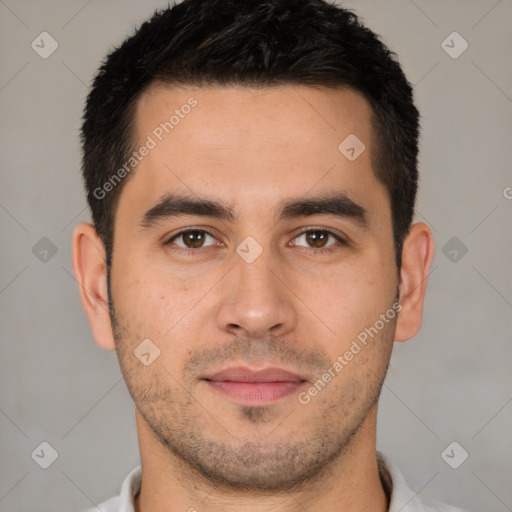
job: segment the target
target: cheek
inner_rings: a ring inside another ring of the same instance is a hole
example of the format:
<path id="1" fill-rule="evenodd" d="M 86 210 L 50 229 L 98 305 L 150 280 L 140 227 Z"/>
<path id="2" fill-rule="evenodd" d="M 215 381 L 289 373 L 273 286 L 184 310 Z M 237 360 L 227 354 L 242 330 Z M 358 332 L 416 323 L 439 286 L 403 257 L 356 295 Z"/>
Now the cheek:
<path id="1" fill-rule="evenodd" d="M 168 271 L 157 266 L 142 254 L 138 254 L 132 251 L 130 257 L 116 259 L 112 274 L 113 280 L 113 294 L 117 305 L 121 309 L 128 310 L 136 317 L 143 315 L 149 319 L 163 310 L 173 310 L 172 305 L 173 301 L 181 295 L 182 291 L 179 281 L 173 283 Z"/>
<path id="2" fill-rule="evenodd" d="M 113 289 L 113 299 L 119 323 L 130 338 L 129 345 L 136 345 L 138 339 L 150 338 L 160 349 L 164 360 L 174 368 L 184 356 L 191 340 L 201 339 L 201 330 L 205 328 L 205 321 L 198 321 L 198 314 L 203 317 L 214 314 L 214 308 L 208 292 L 219 278 L 214 275 L 194 278 L 182 275 L 174 270 L 164 269 L 158 262 L 152 263 L 143 259 L 144 264 L 136 265 L 133 257 L 131 261 L 119 262 L 118 268 L 122 268 L 123 272 L 112 275 L 116 285 Z M 166 357 L 166 352 L 172 353 L 172 361 Z"/>
<path id="3" fill-rule="evenodd" d="M 306 302 L 317 315 L 321 323 L 329 328 L 328 335 L 332 339 L 330 352 L 336 357 L 350 346 L 351 341 L 367 328 L 371 327 L 392 305 L 396 284 L 386 277 L 391 274 L 373 264 L 373 271 L 362 266 L 356 271 L 349 269 L 341 269 L 330 273 L 329 279 L 322 280 L 321 286 L 315 286 L 314 294 L 311 290 L 309 281 L 304 283 L 298 295 L 308 297 Z M 309 293 L 306 292 L 309 284 Z"/>

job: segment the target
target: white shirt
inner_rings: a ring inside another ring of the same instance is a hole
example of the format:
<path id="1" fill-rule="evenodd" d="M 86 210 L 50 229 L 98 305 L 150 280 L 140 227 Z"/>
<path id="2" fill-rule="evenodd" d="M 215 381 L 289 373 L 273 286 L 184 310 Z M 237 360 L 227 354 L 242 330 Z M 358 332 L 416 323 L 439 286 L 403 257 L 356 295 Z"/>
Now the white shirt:
<path id="1" fill-rule="evenodd" d="M 402 474 L 389 458 L 377 451 L 377 457 L 379 468 L 379 472 L 384 488 L 390 499 L 390 504 L 388 512 L 466 512 L 461 509 L 425 498 L 409 488 Z M 138 466 L 126 477 L 122 484 L 120 495 L 112 498 L 94 507 L 88 509 L 83 512 L 98 512 L 98 508 L 102 512 L 134 512 L 133 498 L 139 492 L 141 483 L 141 466 Z"/>

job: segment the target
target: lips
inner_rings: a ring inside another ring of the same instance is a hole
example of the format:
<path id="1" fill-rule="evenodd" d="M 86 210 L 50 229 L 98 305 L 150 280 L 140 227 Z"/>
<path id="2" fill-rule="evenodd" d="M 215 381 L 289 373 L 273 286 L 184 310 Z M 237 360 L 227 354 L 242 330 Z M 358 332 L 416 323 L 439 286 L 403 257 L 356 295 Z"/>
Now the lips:
<path id="1" fill-rule="evenodd" d="M 203 378 L 210 388 L 239 403 L 257 405 L 273 402 L 296 391 L 306 383 L 307 379 L 290 371 L 275 367 L 258 370 L 252 370 L 246 367 L 231 367 L 209 375 Z"/>
<path id="2" fill-rule="evenodd" d="M 305 381 L 306 379 L 298 375 L 286 370 L 278 368 L 268 368 L 261 370 L 251 370 L 245 367 L 234 367 L 222 370 L 206 378 L 207 380 L 216 381 L 245 382 L 290 382 Z"/>

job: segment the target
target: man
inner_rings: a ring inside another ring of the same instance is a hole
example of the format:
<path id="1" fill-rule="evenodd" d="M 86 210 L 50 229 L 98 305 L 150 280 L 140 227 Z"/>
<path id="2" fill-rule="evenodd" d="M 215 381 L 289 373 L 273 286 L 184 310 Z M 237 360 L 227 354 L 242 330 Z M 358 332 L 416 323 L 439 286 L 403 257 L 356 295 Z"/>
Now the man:
<path id="1" fill-rule="evenodd" d="M 87 101 L 82 132 L 84 177 L 94 224 L 81 223 L 73 232 L 73 263 L 84 307 L 98 345 L 116 351 L 124 378 L 134 401 L 141 463 L 124 481 L 120 495 L 92 509 L 105 512 L 202 511 L 454 511 L 459 509 L 426 500 L 410 490 L 392 462 L 376 450 L 377 404 L 394 341 L 406 341 L 420 329 L 428 273 L 434 253 L 432 233 L 424 223 L 411 224 L 417 185 L 418 113 L 412 101 L 412 90 L 393 54 L 351 13 L 321 0 L 188 0 L 157 13 L 107 58 L 97 76 Z"/>

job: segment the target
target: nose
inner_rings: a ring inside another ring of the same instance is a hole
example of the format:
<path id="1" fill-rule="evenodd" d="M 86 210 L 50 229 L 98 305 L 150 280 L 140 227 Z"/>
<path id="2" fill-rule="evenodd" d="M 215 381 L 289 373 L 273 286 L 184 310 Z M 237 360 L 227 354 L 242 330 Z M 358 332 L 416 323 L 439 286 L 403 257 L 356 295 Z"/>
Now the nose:
<path id="1" fill-rule="evenodd" d="M 296 310 L 293 301 L 293 294 L 287 284 L 283 274 L 276 261 L 271 261 L 269 255 L 264 251 L 253 263 L 248 263 L 239 257 L 235 255 L 235 268 L 229 274 L 223 284 L 223 290 L 220 306 L 217 311 L 217 319 L 219 327 L 225 331 L 238 336 L 261 338 L 272 336 L 282 336 L 295 329 L 297 318 Z"/>

